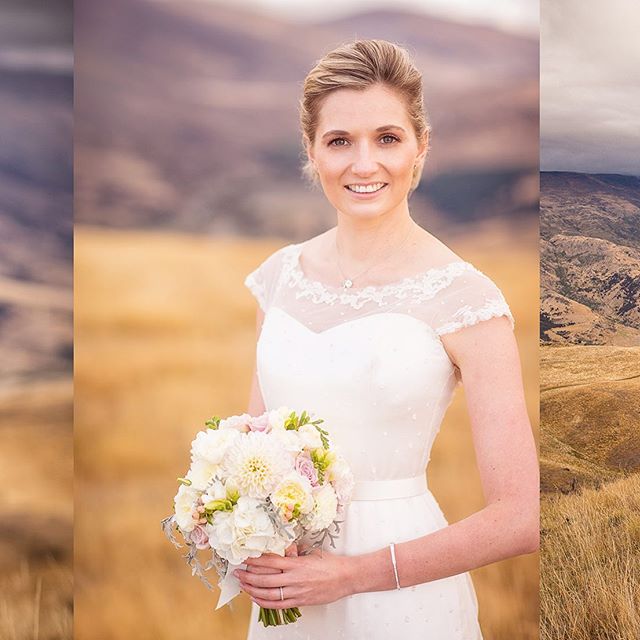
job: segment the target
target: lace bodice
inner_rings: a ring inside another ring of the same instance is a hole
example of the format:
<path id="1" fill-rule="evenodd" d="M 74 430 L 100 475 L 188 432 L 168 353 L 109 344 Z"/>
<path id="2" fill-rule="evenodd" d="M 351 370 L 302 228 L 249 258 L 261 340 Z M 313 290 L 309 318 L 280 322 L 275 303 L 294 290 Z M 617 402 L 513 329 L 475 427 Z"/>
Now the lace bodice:
<path id="1" fill-rule="evenodd" d="M 275 305 L 314 331 L 319 332 L 346 321 L 380 312 L 404 313 L 423 320 L 439 336 L 496 316 L 506 315 L 514 328 L 514 318 L 502 293 L 493 281 L 469 262 L 456 260 L 385 285 L 345 289 L 307 278 L 301 267 L 299 256 L 302 250 L 302 243 L 286 245 L 275 252 L 246 277 L 245 284 L 255 296 L 264 312 Z"/>
<path id="2" fill-rule="evenodd" d="M 514 327 L 510 309 L 497 286 L 470 263 L 459 260 L 389 284 L 345 290 L 306 277 L 299 260 L 302 244 L 290 244 L 271 254 L 244 280 L 266 314 L 256 346 L 256 368 L 260 391 L 267 411 L 285 406 L 323 420 L 333 447 L 343 453 L 359 487 L 366 486 L 365 496 L 351 502 L 345 514 L 335 548 L 337 555 L 358 555 L 385 547 L 388 543 L 416 539 L 448 524 L 433 493 L 422 488 L 433 444 L 460 379 L 440 337 L 489 317 L 505 315 Z M 401 628 L 404 639 L 445 638 L 452 640 L 482 640 L 477 620 L 477 603 L 469 575 L 462 574 L 404 589 L 359 594 L 325 605 L 306 607 L 300 620 L 283 628 L 264 628 L 253 622 L 248 640 L 344 638 L 372 640 L 393 637 L 393 630 Z M 394 497 L 385 495 L 390 487 L 404 487 L 404 494 Z M 421 479 L 421 493 L 416 494 L 413 481 Z"/>

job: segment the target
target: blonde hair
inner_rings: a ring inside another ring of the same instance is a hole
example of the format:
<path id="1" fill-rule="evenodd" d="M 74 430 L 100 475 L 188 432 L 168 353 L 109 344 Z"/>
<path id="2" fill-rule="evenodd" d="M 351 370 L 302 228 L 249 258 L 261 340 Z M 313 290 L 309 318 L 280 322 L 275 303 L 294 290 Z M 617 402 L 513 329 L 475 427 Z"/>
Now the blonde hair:
<path id="1" fill-rule="evenodd" d="M 362 90 L 376 84 L 381 84 L 399 93 L 405 103 L 417 140 L 421 141 L 432 131 L 425 112 L 422 88 L 422 77 L 406 49 L 389 41 L 377 39 L 366 39 L 341 45 L 324 56 L 308 74 L 303 83 L 303 94 L 299 102 L 299 111 L 305 161 L 302 170 L 303 175 L 314 185 L 318 184 L 318 176 L 308 155 L 306 145 L 313 146 L 322 103 L 331 92 L 343 88 Z M 422 159 L 415 167 L 409 193 L 413 191 L 419 183 L 424 163 Z"/>

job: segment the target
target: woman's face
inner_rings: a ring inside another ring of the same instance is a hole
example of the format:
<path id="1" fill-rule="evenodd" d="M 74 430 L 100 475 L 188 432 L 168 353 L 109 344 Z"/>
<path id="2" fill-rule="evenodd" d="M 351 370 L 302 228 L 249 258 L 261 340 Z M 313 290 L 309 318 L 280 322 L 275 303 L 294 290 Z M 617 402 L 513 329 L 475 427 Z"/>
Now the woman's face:
<path id="1" fill-rule="evenodd" d="M 315 165 L 325 194 L 334 207 L 342 213 L 367 217 L 384 214 L 405 202 L 412 181 L 414 164 L 424 158 L 427 146 L 426 139 L 419 143 L 401 97 L 392 90 L 378 84 L 364 90 L 340 89 L 328 95 L 321 107 L 315 141 L 312 147 L 308 147 L 308 154 Z M 366 186 L 367 192 L 361 192 Z"/>

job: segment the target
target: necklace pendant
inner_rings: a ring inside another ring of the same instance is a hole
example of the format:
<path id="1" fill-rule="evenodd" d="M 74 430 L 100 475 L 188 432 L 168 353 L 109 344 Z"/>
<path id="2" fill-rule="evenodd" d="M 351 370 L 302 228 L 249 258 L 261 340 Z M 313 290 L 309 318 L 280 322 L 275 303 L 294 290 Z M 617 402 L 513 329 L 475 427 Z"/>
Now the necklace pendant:
<path id="1" fill-rule="evenodd" d="M 346 289 L 350 288 L 353 284 L 351 280 L 349 279 L 345 279 L 343 282 L 343 288 Z"/>

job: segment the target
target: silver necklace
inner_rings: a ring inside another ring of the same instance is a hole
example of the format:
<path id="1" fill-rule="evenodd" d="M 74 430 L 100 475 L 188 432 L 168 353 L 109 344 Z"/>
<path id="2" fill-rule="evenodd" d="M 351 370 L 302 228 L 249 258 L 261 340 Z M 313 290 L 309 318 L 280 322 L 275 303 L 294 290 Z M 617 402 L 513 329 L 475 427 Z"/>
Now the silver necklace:
<path id="1" fill-rule="evenodd" d="M 363 275 L 375 266 L 382 264 L 392 256 L 393 254 L 404 246 L 414 229 L 415 225 L 412 225 L 402 242 L 399 246 L 395 248 L 380 262 L 370 265 L 369 267 L 352 278 L 347 277 L 340 266 L 340 260 L 339 262 L 340 254 L 337 242 L 337 233 L 335 240 L 337 256 L 338 256 L 337 265 L 340 272 L 343 278 L 342 285 L 341 285 L 345 291 L 353 286 L 353 280 L 358 278 Z"/>

